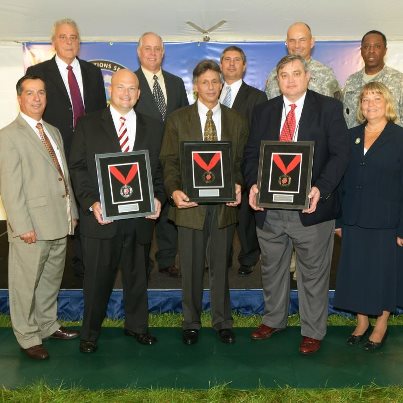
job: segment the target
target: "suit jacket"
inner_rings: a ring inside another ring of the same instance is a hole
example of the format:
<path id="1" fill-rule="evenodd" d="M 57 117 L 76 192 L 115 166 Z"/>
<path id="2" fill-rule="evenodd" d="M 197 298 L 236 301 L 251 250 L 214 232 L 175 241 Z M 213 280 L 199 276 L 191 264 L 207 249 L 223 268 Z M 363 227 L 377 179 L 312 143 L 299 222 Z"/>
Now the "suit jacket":
<path id="1" fill-rule="evenodd" d="M 179 150 L 181 141 L 203 141 L 203 134 L 196 101 L 196 103 L 176 111 L 168 117 L 164 134 L 163 143 L 160 156 L 163 167 L 165 189 L 168 195 L 172 195 L 173 191 L 182 189 L 182 185 Z M 240 167 L 245 143 L 248 135 L 247 121 L 235 111 L 226 107 L 221 104 L 221 141 L 232 141 L 232 166 L 235 183 L 243 185 L 243 180 Z M 194 208 L 184 209 L 179 209 L 175 207 L 170 207 L 169 218 L 177 224 L 175 225 L 196 229 L 203 229 L 206 212 L 206 206 L 202 205 Z M 222 228 L 237 222 L 237 209 L 221 204 L 219 209 L 218 220 L 218 227 Z"/>
<path id="2" fill-rule="evenodd" d="M 351 147 L 351 157 L 341 185 L 342 203 L 342 211 L 341 222 L 348 225 L 357 225 L 363 228 L 397 228 L 397 235 L 403 238 L 403 128 L 389 122 L 378 138 L 364 155 L 363 150 L 365 124 L 349 130 Z"/>
<path id="3" fill-rule="evenodd" d="M 34 230 L 39 240 L 53 240 L 65 237 L 69 232 L 69 225 L 66 204 L 64 183 L 50 155 L 37 135 L 23 118 L 19 115 L 13 122 L 0 131 L 0 191 L 7 216 L 8 233 L 10 242 L 19 239 L 19 235 Z M 78 219 L 78 215 L 70 180 L 67 162 L 63 150 L 63 143 L 59 130 L 45 122 L 43 123 L 49 134 L 60 149 L 65 179 L 68 186 L 72 204 L 72 218 Z"/>
<path id="4" fill-rule="evenodd" d="M 47 99 L 47 106 L 42 119 L 57 127 L 61 131 L 67 158 L 69 154 L 74 131 L 73 122 L 73 111 L 69 96 L 54 57 L 52 59 L 29 67 L 26 73 L 38 76 L 44 80 L 46 85 Z M 106 100 L 104 83 L 101 71 L 99 68 L 91 63 L 78 59 L 80 65 L 83 83 L 85 113 L 89 113 L 106 108 Z"/>
<path id="5" fill-rule="evenodd" d="M 343 115 L 342 104 L 335 99 L 307 90 L 301 117 L 299 122 L 298 141 L 314 141 L 314 152 L 311 184 L 320 190 L 321 197 L 315 212 L 311 214 L 300 214 L 302 224 L 306 226 L 315 224 L 335 218 L 338 213 L 340 205 L 338 195 L 335 191 L 343 175 L 348 163 L 349 155 L 349 148 L 348 131 Z M 256 107 L 253 117 L 251 131 L 244 155 L 245 161 L 244 169 L 245 179 L 249 187 L 257 183 L 258 168 L 260 144 L 261 140 L 279 140 L 280 129 L 283 104 L 283 96 L 278 96 Z M 265 218 L 265 212 L 256 212 L 257 225 L 262 228 Z"/>
<path id="6" fill-rule="evenodd" d="M 248 119 L 249 127 L 251 126 L 252 120 L 252 116 L 253 110 L 255 106 L 264 102 L 267 101 L 267 97 L 265 93 L 261 91 L 256 88 L 249 85 L 242 81 L 241 86 L 233 103 L 232 108 Z"/>
<path id="7" fill-rule="evenodd" d="M 164 78 L 167 96 L 167 116 L 178 108 L 189 105 L 183 80 L 179 77 L 172 74 L 166 71 L 162 70 L 162 74 Z M 152 92 L 141 67 L 135 72 L 139 80 L 139 85 L 141 92 L 140 97 L 135 107 L 135 111 L 151 117 L 160 121 L 162 127 L 164 124 L 162 117 L 154 100 Z"/>
<path id="8" fill-rule="evenodd" d="M 92 205 L 100 199 L 95 160 L 95 154 L 121 152 L 117 134 L 109 108 L 85 116 L 79 120 L 73 140 L 70 158 L 70 168 L 73 185 L 80 208 L 80 230 L 83 235 L 90 237 L 104 239 L 112 238 L 116 233 L 120 224 L 118 220 L 102 227 L 96 220 L 93 213 L 89 210 Z M 160 146 L 162 139 L 162 132 L 159 122 L 136 112 L 136 136 L 133 150 L 148 150 L 149 154 L 154 188 L 154 195 L 163 203 L 165 199 L 159 158 Z M 133 230 L 138 229 L 137 241 L 144 244 L 151 242 L 153 226 L 153 220 L 142 218 L 126 219 L 127 225 L 132 225 Z"/>

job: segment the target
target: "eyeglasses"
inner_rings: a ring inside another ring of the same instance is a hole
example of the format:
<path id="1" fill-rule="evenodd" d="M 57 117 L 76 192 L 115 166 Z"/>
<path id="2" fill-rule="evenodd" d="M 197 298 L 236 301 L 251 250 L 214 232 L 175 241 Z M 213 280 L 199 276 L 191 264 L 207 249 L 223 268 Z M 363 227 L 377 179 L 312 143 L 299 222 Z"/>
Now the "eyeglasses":
<path id="1" fill-rule="evenodd" d="M 78 35 L 70 35 L 68 36 L 63 34 L 58 36 L 58 39 L 63 42 L 74 42 L 78 40 Z"/>

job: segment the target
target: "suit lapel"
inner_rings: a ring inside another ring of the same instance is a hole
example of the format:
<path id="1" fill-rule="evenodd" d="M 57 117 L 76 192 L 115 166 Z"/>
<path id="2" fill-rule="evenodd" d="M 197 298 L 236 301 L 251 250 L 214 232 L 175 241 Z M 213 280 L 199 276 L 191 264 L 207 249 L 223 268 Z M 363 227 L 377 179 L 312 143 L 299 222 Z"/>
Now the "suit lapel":
<path id="1" fill-rule="evenodd" d="M 232 126 L 230 118 L 228 116 L 228 110 L 227 110 L 225 106 L 221 107 L 221 140 L 224 141 L 231 141 L 231 135 L 230 131 L 232 130 Z"/>
<path id="2" fill-rule="evenodd" d="M 88 103 L 87 100 L 87 89 L 91 88 L 90 87 L 90 85 L 89 80 L 90 80 L 88 72 L 86 66 L 81 60 L 77 58 L 79 62 L 80 66 L 82 79 L 83 86 L 83 90 L 84 108 L 85 108 Z"/>
<path id="3" fill-rule="evenodd" d="M 242 107 L 242 105 L 245 101 L 247 98 L 248 86 L 242 80 L 242 83 L 236 96 L 232 106 L 233 109 L 237 110 Z"/>
<path id="4" fill-rule="evenodd" d="M 365 157 L 369 157 L 375 152 L 389 141 L 390 137 L 390 123 L 388 123 L 382 132 L 372 145 L 367 151 L 365 155 Z M 362 139 L 363 141 L 364 139 L 364 135 Z M 364 141 L 361 142 L 364 143 Z"/>
<path id="5" fill-rule="evenodd" d="M 146 128 L 143 119 L 139 119 L 139 116 L 137 112 L 136 115 L 136 130 L 134 148 L 133 146 L 133 151 L 138 150 L 142 150 L 148 148 L 146 142 L 146 138 L 145 134 L 146 132 Z"/>
<path id="6" fill-rule="evenodd" d="M 314 106 L 315 102 L 311 95 L 309 89 L 306 94 L 301 116 L 299 123 L 298 136 L 298 141 L 309 140 L 313 140 L 310 135 L 311 131 L 310 128 L 311 124 L 314 120 L 313 118 L 316 113 L 316 109 Z"/>
<path id="7" fill-rule="evenodd" d="M 269 133 L 267 133 L 268 139 L 276 141 L 280 140 L 279 139 L 281 123 L 281 118 L 283 107 L 283 97 L 281 96 L 276 100 L 272 109 L 273 110 L 271 118 L 270 117 Z"/>
<path id="8" fill-rule="evenodd" d="M 70 104 L 71 104 L 69 96 L 65 85 L 55 60 L 55 57 L 53 57 L 50 64 L 49 65 L 49 73 L 47 76 L 53 83 L 56 88 L 62 93 L 64 98 L 66 99 L 64 100 Z"/>
<path id="9" fill-rule="evenodd" d="M 173 93 L 177 90 L 173 82 L 167 77 L 166 73 L 162 69 L 162 74 L 164 78 L 165 88 L 166 88 L 167 100 L 167 115 L 174 110 L 174 108 L 173 103 L 176 98 Z"/>
<path id="10" fill-rule="evenodd" d="M 114 152 L 120 152 L 121 150 L 116 130 L 112 117 L 111 113 L 109 108 L 106 108 L 102 113 L 101 123 L 102 127 L 104 130 L 105 135 L 107 138 L 108 144 L 110 143 L 113 147 L 115 149 Z"/>
<path id="11" fill-rule="evenodd" d="M 194 140 L 199 141 L 203 141 L 203 131 L 201 125 L 200 119 L 197 106 L 197 101 L 196 101 L 189 110 L 189 127 L 191 131 L 191 133 L 189 133 L 189 137 Z"/>
<path id="12" fill-rule="evenodd" d="M 25 137 L 30 144 L 37 149 L 41 155 L 45 158 L 55 170 L 56 168 L 52 159 L 49 153 L 42 142 L 39 137 L 34 131 L 28 123 L 19 115 L 17 118 L 17 122 L 19 129 L 20 134 Z M 49 132 L 47 125 L 46 128 Z M 53 140 L 53 135 L 52 138 Z"/>

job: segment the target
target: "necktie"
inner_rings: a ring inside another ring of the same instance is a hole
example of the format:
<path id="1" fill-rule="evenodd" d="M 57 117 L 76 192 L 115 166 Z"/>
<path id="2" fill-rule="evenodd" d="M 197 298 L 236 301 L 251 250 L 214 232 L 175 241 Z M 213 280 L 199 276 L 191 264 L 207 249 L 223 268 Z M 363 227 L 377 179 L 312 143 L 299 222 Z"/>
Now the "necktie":
<path id="1" fill-rule="evenodd" d="M 287 115 L 283 126 L 280 135 L 280 141 L 286 141 L 290 142 L 293 141 L 293 138 L 296 127 L 296 122 L 295 111 L 296 105 L 294 104 L 290 104 L 291 109 L 290 110 Z"/>
<path id="2" fill-rule="evenodd" d="M 204 141 L 218 141 L 217 133 L 215 124 L 212 118 L 213 113 L 212 110 L 208 110 L 206 114 L 207 117 L 204 130 Z"/>
<path id="3" fill-rule="evenodd" d="M 222 104 L 228 107 L 230 107 L 231 103 L 231 88 L 229 85 L 226 89 L 226 93 L 224 98 Z"/>
<path id="4" fill-rule="evenodd" d="M 83 101 L 78 84 L 76 77 L 73 71 L 73 67 L 71 65 L 67 66 L 68 74 L 68 83 L 69 87 L 73 111 L 73 124 L 76 128 L 77 120 L 86 113 L 85 112 Z"/>
<path id="5" fill-rule="evenodd" d="M 163 120 L 165 120 L 166 114 L 166 105 L 164 96 L 161 88 L 158 82 L 158 78 L 155 74 L 153 77 L 154 81 L 153 90 L 153 95 L 159 111 L 161 114 Z"/>
<path id="6" fill-rule="evenodd" d="M 124 117 L 120 117 L 120 127 L 118 133 L 118 137 L 120 145 L 122 152 L 128 152 L 129 150 L 129 145 L 128 141 L 129 139 L 127 131 L 126 120 Z"/>
<path id="7" fill-rule="evenodd" d="M 41 123 L 37 123 L 36 128 L 37 128 L 42 142 L 51 157 L 54 164 L 59 174 L 63 180 L 64 182 L 65 190 L 67 196 L 69 193 L 66 181 L 62 170 L 54 150 L 52 145 L 48 137 L 45 132 Z"/>

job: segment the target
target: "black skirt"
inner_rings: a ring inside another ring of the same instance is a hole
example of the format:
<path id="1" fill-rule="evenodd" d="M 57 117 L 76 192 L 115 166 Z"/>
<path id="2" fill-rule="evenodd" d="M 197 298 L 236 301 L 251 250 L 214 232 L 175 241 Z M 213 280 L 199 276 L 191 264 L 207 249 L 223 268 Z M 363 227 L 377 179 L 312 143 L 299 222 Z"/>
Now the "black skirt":
<path id="1" fill-rule="evenodd" d="M 337 274 L 336 289 L 334 305 L 340 309 L 368 315 L 381 315 L 383 311 L 393 312 L 396 307 L 397 259 L 398 247 L 396 241 L 396 229 L 368 229 L 355 226 L 342 226 L 342 241 L 341 254 Z"/>

